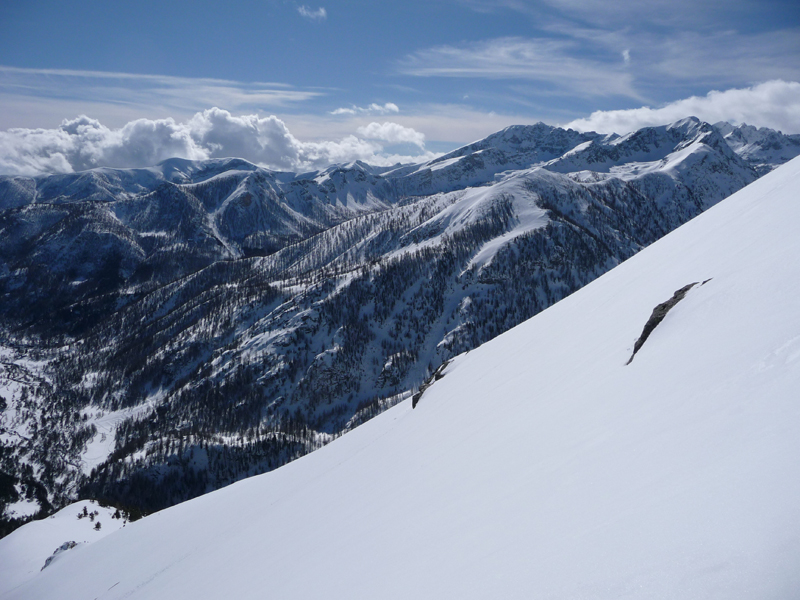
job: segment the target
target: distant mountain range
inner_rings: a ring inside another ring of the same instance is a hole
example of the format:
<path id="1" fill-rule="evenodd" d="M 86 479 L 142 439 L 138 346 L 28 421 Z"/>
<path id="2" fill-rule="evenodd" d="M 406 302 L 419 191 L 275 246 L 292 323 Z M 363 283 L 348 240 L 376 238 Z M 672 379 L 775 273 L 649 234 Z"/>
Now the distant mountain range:
<path id="1" fill-rule="evenodd" d="M 66 503 L 81 494 L 151 511 L 279 466 L 335 438 L 414 392 L 444 362 L 502 333 L 568 295 L 706 209 L 800 153 L 800 136 L 690 118 L 622 136 L 575 132 L 541 124 L 511 127 L 424 164 L 379 168 L 358 162 L 304 174 L 273 172 L 238 159 L 199 161 L 172 159 L 148 169 L 103 169 L 45 177 L 0 177 L 0 472 L 5 473 L 0 490 L 7 520 Z"/>

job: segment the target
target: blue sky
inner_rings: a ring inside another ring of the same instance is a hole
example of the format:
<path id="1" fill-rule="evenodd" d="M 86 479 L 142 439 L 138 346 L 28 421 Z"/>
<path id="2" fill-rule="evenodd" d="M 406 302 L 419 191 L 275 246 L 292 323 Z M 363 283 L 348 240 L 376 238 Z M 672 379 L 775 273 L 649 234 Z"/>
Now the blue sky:
<path id="1" fill-rule="evenodd" d="M 800 132 L 800 9 L 796 0 L 729 1 L 715 0 L 620 0 L 613 3 L 596 0 L 433 0 L 396 3 L 355 0 L 306 4 L 279 0 L 213 2 L 89 1 L 74 3 L 30 0 L 2 3 L 0 17 L 0 172 L 35 172 L 35 161 L 23 169 L 21 153 L 59 153 L 62 146 L 28 130 L 63 131 L 62 122 L 86 114 L 90 138 L 115 136 L 140 119 L 136 135 L 158 130 L 170 118 L 175 128 L 167 137 L 186 136 L 188 146 L 173 145 L 145 156 L 153 160 L 169 150 L 200 158 L 228 148 L 262 148 L 250 158 L 280 168 L 318 166 L 326 161 L 360 157 L 376 162 L 431 155 L 477 139 L 510 124 L 537 122 L 618 131 L 673 120 L 692 113 L 707 120 L 729 120 L 779 128 L 790 134 Z M 288 135 L 296 156 L 280 161 L 262 147 Z M 208 129 L 212 127 L 221 149 L 210 151 Z M 231 140 L 255 128 L 257 140 Z M 91 147 L 81 166 L 107 163 L 91 161 Z M 67 169 L 52 161 L 42 169 Z M 225 112 L 205 113 L 215 107 Z"/>

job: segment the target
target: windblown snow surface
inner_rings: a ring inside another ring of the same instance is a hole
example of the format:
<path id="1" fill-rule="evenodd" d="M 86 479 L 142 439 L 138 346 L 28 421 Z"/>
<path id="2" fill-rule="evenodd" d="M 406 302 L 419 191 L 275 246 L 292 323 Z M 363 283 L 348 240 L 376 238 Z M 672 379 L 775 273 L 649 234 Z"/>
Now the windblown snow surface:
<path id="1" fill-rule="evenodd" d="M 414 411 L 407 400 L 327 446 L 284 467 L 152 515 L 87 546 L 79 546 L 17 588 L 5 591 L 4 598 L 114 599 L 123 598 L 439 599 L 532 598 L 787 598 L 800 596 L 800 238 L 800 159 L 795 159 L 714 207 L 562 302 L 448 365 L 444 376 L 425 392 Z M 625 365 L 652 309 L 686 284 L 711 280 L 693 287 L 659 324 L 630 365 Z"/>

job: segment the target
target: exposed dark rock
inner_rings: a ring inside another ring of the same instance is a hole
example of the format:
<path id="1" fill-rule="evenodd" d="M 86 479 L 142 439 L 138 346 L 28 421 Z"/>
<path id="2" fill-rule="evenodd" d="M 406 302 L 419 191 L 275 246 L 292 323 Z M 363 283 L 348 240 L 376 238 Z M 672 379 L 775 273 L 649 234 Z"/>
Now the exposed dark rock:
<path id="1" fill-rule="evenodd" d="M 641 348 L 652 332 L 661 322 L 670 310 L 679 302 L 683 299 L 691 288 L 698 284 L 698 282 L 694 282 L 683 287 L 676 291 L 670 299 L 656 306 L 644 327 L 642 333 L 635 343 L 633 353 L 626 364 L 630 364 L 636 354 Z M 704 285 L 709 279 L 700 284 Z"/>
<path id="2" fill-rule="evenodd" d="M 51 556 L 47 558 L 43 566 L 39 571 L 43 571 L 46 567 L 50 565 L 51 563 L 58 555 L 75 547 L 78 545 L 75 541 L 69 541 L 64 543 L 58 548 L 54 552 Z"/>
<path id="3" fill-rule="evenodd" d="M 414 409 L 425 391 L 436 381 L 440 380 L 444 375 L 445 368 L 448 366 L 451 361 L 447 360 L 435 370 L 433 374 L 420 386 L 419 390 L 412 398 L 412 409 Z"/>

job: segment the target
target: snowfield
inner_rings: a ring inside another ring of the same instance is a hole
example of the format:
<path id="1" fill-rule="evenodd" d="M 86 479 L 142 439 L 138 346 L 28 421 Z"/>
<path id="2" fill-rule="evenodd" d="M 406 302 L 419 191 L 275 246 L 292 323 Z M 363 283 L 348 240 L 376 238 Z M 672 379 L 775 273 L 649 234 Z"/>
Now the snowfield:
<path id="1" fill-rule="evenodd" d="M 784 599 L 800 595 L 800 371 L 800 159 L 795 159 L 743 189 L 543 313 L 447 365 L 444 377 L 427 389 L 413 411 L 409 399 L 319 450 L 264 476 L 254 477 L 140 520 L 90 545 L 69 552 L 30 580 L 1 594 L 2 598 L 117 599 L 232 598 L 335 599 L 635 598 Z M 692 282 L 698 282 L 653 331 L 630 365 L 625 365 L 652 309 Z M 12 534 L 23 540 L 35 522 Z"/>
<path id="2" fill-rule="evenodd" d="M 65 558 L 66 553 L 79 551 L 83 546 L 94 542 L 127 525 L 127 520 L 123 518 L 115 518 L 115 509 L 101 506 L 94 501 L 83 500 L 72 504 L 43 520 L 31 522 L 0 540 L 0 593 L 12 589 L 33 578 L 41 572 L 48 558 L 53 556 L 55 550 L 66 542 L 74 542 L 76 546 L 56 554 L 48 569 Z M 101 526 L 96 529 L 98 522 Z"/>

